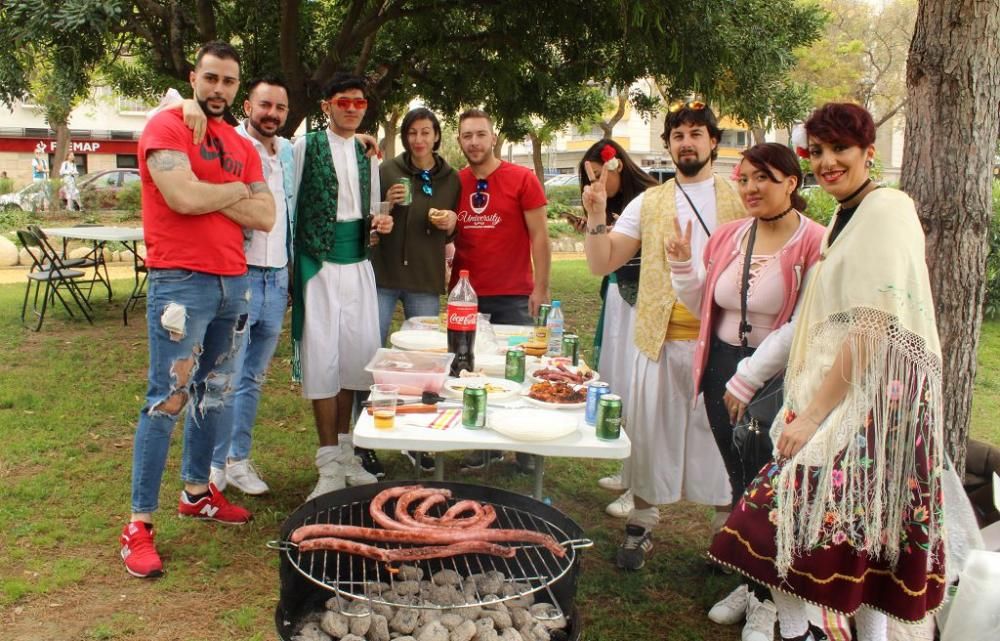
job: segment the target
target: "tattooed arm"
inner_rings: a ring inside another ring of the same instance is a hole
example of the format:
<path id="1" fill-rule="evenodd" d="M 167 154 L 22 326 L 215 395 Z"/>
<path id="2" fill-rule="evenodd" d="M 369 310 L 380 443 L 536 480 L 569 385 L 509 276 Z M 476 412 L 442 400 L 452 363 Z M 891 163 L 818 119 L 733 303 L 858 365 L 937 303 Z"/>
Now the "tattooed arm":
<path id="1" fill-rule="evenodd" d="M 163 196 L 167 206 L 176 213 L 184 215 L 199 215 L 222 210 L 251 197 L 250 188 L 242 182 L 232 182 L 215 184 L 199 181 L 192 170 L 188 156 L 180 151 L 165 149 L 159 149 L 148 152 L 147 165 L 152 179 Z"/>
<path id="2" fill-rule="evenodd" d="M 270 232 L 275 222 L 275 205 L 274 200 L 266 184 L 262 182 L 252 182 L 248 186 L 252 196 L 220 210 L 225 215 L 235 222 L 244 227 L 265 232 Z"/>

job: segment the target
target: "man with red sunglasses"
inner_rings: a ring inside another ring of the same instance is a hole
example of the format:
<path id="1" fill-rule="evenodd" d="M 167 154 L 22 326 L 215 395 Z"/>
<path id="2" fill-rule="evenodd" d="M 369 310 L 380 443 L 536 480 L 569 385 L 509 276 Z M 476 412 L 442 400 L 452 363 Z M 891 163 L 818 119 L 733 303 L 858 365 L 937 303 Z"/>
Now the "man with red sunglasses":
<path id="1" fill-rule="evenodd" d="M 379 323 L 375 278 L 369 258 L 369 233 L 389 234 L 393 224 L 391 216 L 377 216 L 380 191 L 379 172 L 366 155 L 365 145 L 354 136 L 367 110 L 364 79 L 357 76 L 337 72 L 325 88 L 321 105 L 330 122 L 327 129 L 306 134 L 294 143 L 297 192 L 292 327 L 295 370 L 300 364 L 303 395 L 311 401 L 320 444 L 315 458 L 320 478 L 309 499 L 347 486 L 376 482 L 376 477 L 362 466 L 361 459 L 355 456 L 349 428 L 355 392 L 367 390 L 373 381 L 365 366 L 379 347 Z"/>

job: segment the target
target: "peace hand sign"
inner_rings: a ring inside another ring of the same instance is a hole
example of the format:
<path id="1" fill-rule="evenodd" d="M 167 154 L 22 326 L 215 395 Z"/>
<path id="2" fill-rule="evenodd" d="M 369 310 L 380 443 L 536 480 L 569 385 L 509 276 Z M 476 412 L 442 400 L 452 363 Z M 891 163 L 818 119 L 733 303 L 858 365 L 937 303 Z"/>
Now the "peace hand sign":
<path id="1" fill-rule="evenodd" d="M 673 220 L 674 234 L 673 238 L 665 240 L 664 246 L 669 260 L 675 262 L 686 262 L 690 260 L 692 256 L 691 244 L 692 230 L 692 221 L 689 220 L 683 233 L 676 215 Z"/>
<path id="2" fill-rule="evenodd" d="M 590 180 L 590 184 L 584 187 L 582 195 L 582 204 L 585 211 L 588 215 L 598 217 L 603 221 L 606 215 L 607 199 L 607 191 L 606 184 L 608 171 L 602 171 L 601 176 L 595 179 L 594 171 L 590 162 L 585 161 L 584 166 L 587 174 Z"/>

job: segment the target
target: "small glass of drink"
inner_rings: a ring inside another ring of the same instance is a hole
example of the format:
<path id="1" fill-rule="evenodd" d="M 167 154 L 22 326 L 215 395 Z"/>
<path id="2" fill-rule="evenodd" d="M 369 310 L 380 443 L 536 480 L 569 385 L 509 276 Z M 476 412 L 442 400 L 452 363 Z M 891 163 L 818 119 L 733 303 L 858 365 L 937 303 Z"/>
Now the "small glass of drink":
<path id="1" fill-rule="evenodd" d="M 374 425 L 378 429 L 389 429 L 393 428 L 399 391 L 398 385 L 390 384 L 375 384 L 370 387 L 370 399 Z"/>
<path id="2" fill-rule="evenodd" d="M 369 247 L 373 247 L 377 245 L 379 241 L 379 233 L 377 230 L 379 223 L 387 217 L 391 217 L 391 211 L 394 205 L 391 201 L 380 201 L 378 204 L 378 213 L 373 216 L 372 221 L 372 227 L 370 230 L 369 243 Z"/>

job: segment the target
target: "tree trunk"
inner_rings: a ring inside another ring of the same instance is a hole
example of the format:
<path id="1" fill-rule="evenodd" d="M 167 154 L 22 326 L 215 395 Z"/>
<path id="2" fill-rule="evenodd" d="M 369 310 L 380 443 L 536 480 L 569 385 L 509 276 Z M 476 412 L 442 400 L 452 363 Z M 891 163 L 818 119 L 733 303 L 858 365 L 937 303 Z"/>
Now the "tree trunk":
<path id="1" fill-rule="evenodd" d="M 920 0 L 907 66 L 907 119 L 901 181 L 901 188 L 914 198 L 927 241 L 926 250 L 943 356 L 944 427 L 947 450 L 954 460 L 961 479 L 964 469 L 985 287 L 985 270 L 991 214 L 991 170 L 997 138 L 1000 92 L 1000 0 Z"/>
<path id="2" fill-rule="evenodd" d="M 380 124 L 384 133 L 380 146 L 384 158 L 389 159 L 393 158 L 397 155 L 395 142 L 398 132 L 398 127 L 400 116 L 399 111 L 392 111 Z"/>
<path id="3" fill-rule="evenodd" d="M 613 130 L 617 123 L 621 120 L 624 115 L 626 106 L 627 98 L 626 94 L 619 94 L 617 101 L 617 108 L 613 115 L 608 120 L 599 122 L 598 125 L 602 130 L 604 139 L 611 139 L 613 134 Z"/>
<path id="4" fill-rule="evenodd" d="M 753 127 L 751 130 L 754 144 L 761 144 L 767 141 L 765 140 L 766 133 L 763 127 Z"/>
<path id="5" fill-rule="evenodd" d="M 64 121 L 60 122 L 50 121 L 50 125 L 56 133 L 56 147 L 49 175 L 50 180 L 55 180 L 60 179 L 60 168 L 72 144 L 68 122 Z M 59 198 L 58 189 L 52 189 L 51 197 L 53 198 L 49 206 L 50 210 L 60 210 L 64 209 L 66 203 Z"/>
<path id="6" fill-rule="evenodd" d="M 502 159 L 502 152 L 503 146 L 506 141 L 506 136 L 502 133 L 498 133 L 496 142 L 493 149 L 494 156 L 498 158 Z"/>
<path id="7" fill-rule="evenodd" d="M 540 137 L 535 133 L 533 132 L 528 134 L 532 144 L 532 158 L 535 172 L 539 182 L 544 183 L 544 167 L 542 157 L 542 143 Z"/>

